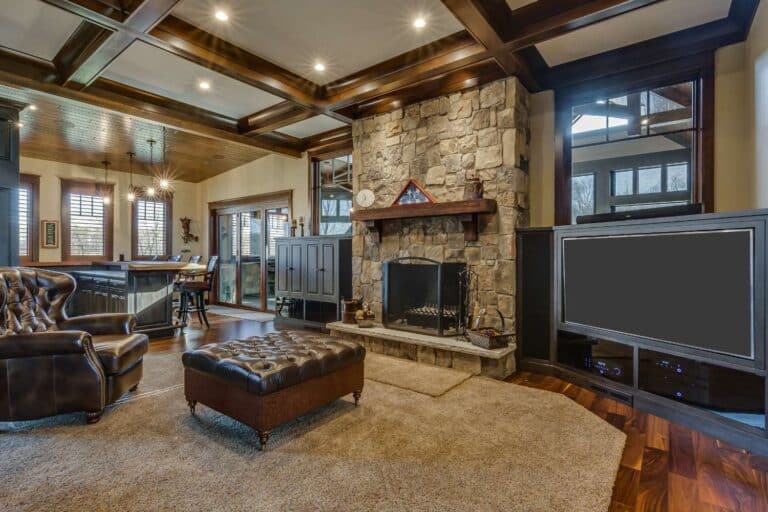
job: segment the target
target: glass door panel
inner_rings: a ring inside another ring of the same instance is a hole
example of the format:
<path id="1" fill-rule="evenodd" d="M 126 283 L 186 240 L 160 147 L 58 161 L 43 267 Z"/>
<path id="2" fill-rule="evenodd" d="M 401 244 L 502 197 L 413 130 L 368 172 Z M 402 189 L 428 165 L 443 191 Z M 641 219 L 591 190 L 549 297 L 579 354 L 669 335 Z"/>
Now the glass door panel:
<path id="1" fill-rule="evenodd" d="M 218 301 L 222 303 L 237 304 L 237 287 L 238 245 L 237 214 L 219 214 L 217 220 L 217 242 L 219 257 L 218 289 L 217 291 Z"/>
<path id="2" fill-rule="evenodd" d="M 266 210 L 265 218 L 266 220 L 265 244 L 266 252 L 266 289 L 267 303 L 266 308 L 269 310 L 274 310 L 276 297 L 275 288 L 275 277 L 276 245 L 275 238 L 289 235 L 288 229 L 289 208 L 271 208 Z"/>
<path id="3" fill-rule="evenodd" d="M 239 214 L 240 281 L 242 293 L 240 298 L 242 305 L 262 309 L 262 236 L 262 227 L 261 210 L 249 212 L 243 212 Z"/>

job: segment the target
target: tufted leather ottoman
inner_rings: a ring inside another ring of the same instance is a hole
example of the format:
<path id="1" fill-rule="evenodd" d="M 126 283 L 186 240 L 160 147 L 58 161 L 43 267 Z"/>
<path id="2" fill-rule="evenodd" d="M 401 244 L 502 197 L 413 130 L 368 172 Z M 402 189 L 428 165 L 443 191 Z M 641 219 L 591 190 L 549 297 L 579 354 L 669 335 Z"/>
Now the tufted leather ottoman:
<path id="1" fill-rule="evenodd" d="M 185 369 L 185 395 L 192 413 L 199 402 L 250 426 L 257 431 L 263 449 L 274 427 L 352 392 L 357 406 L 363 387 L 365 349 L 358 344 L 327 336 L 285 331 L 246 339 L 206 345 L 184 353 L 182 359 Z"/>

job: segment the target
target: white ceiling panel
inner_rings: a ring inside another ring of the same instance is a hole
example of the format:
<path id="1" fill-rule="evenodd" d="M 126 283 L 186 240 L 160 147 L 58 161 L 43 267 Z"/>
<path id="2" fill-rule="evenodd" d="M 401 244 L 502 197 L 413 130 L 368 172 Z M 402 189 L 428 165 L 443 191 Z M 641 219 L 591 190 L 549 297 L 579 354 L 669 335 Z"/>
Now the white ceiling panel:
<path id="1" fill-rule="evenodd" d="M 287 135 L 299 138 L 304 138 L 348 125 L 330 117 L 323 115 L 319 115 L 281 128 L 277 131 Z"/>
<path id="2" fill-rule="evenodd" d="M 172 13 L 178 17 L 316 83 L 323 84 L 363 69 L 456 32 L 463 30 L 462 26 L 439 0 L 222 0 L 218 2 L 207 0 L 184 0 Z M 225 11 L 229 18 L 225 23 L 214 18 L 216 10 Z M 421 29 L 414 28 L 413 23 L 417 17 L 423 17 L 427 25 Z M 324 72 L 314 71 L 314 64 L 319 61 L 327 66 Z"/>
<path id="3" fill-rule="evenodd" d="M 537 45 L 540 52 L 549 65 L 553 66 L 612 50 L 727 17 L 731 0 L 666 0 L 599 23 L 575 31 Z"/>
<path id="4" fill-rule="evenodd" d="M 108 67 L 103 77 L 162 96 L 234 118 L 243 117 L 280 102 L 280 98 L 181 58 L 163 50 L 141 42 L 135 42 Z M 210 85 L 210 90 L 201 90 L 198 85 L 202 81 L 207 81 Z"/>
<path id="5" fill-rule="evenodd" d="M 8 48 L 40 58 L 48 60 L 52 60 L 81 22 L 79 17 L 37 0 L 0 0 L 0 46 Z"/>

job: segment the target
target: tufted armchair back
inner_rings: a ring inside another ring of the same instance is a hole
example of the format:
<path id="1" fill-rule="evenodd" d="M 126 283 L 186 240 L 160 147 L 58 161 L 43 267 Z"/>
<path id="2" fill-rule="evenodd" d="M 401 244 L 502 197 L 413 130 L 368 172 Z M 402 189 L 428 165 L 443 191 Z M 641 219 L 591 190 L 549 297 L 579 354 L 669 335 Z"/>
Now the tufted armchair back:
<path id="1" fill-rule="evenodd" d="M 24 267 L 0 267 L 0 335 L 8 335 L 41 332 L 56 330 L 56 325 L 67 318 L 64 308 L 67 300 L 75 290 L 75 282 L 72 277 L 64 273 Z"/>

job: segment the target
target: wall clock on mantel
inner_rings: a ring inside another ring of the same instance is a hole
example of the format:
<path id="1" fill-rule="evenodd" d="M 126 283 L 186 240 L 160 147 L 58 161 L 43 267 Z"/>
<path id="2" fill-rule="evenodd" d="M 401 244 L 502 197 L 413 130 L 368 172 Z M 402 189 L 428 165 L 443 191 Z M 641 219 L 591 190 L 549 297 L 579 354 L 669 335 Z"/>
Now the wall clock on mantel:
<path id="1" fill-rule="evenodd" d="M 373 191 L 369 189 L 362 189 L 357 193 L 356 200 L 357 204 L 363 208 L 367 208 L 373 205 L 375 201 L 375 195 Z"/>

